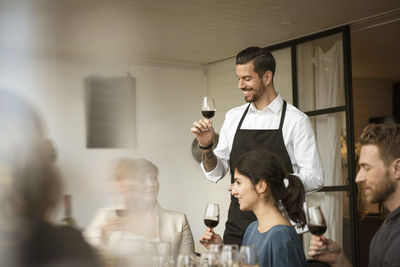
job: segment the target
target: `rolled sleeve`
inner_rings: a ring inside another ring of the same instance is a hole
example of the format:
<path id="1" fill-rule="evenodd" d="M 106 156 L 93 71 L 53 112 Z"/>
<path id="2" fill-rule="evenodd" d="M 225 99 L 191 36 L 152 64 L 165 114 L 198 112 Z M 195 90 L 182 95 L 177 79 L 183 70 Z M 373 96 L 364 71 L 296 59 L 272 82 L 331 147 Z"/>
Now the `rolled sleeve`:
<path id="1" fill-rule="evenodd" d="M 217 165 L 214 169 L 209 172 L 206 171 L 202 162 L 200 165 L 204 173 L 208 180 L 209 180 L 212 182 L 216 183 L 225 176 L 225 175 L 229 168 L 229 164 L 227 160 L 225 160 L 219 159 L 217 156 Z"/>

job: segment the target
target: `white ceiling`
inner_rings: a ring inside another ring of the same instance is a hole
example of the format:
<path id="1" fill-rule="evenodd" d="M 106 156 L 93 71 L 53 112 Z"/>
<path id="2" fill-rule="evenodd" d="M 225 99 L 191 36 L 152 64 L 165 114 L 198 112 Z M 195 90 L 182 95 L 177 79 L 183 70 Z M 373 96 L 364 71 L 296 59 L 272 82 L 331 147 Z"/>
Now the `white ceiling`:
<path id="1" fill-rule="evenodd" d="M 0 49 L 21 49 L 38 52 L 42 54 L 72 58 L 87 58 L 121 60 L 129 61 L 136 60 L 191 65 L 201 65 L 233 56 L 245 47 L 254 45 L 266 46 L 387 12 L 400 9 L 400 0 L 394 0 L 276 0 L 17 0 L 0 0 Z"/>

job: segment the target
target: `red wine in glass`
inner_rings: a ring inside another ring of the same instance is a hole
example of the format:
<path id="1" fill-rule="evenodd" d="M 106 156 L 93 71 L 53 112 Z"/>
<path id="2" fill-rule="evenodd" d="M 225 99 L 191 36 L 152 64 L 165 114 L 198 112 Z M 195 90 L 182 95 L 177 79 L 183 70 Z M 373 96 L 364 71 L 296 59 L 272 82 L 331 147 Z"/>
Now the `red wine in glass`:
<path id="1" fill-rule="evenodd" d="M 219 222 L 219 205 L 215 203 L 208 203 L 203 217 L 205 225 L 210 228 L 213 228 L 217 226 Z"/>
<path id="2" fill-rule="evenodd" d="M 208 118 L 206 119 L 210 119 L 215 116 L 215 110 L 212 111 L 208 110 L 202 110 L 202 113 L 203 117 Z"/>
<path id="3" fill-rule="evenodd" d="M 215 116 L 216 109 L 215 105 L 214 98 L 209 96 L 207 96 L 203 98 L 202 106 L 201 108 L 202 114 L 205 118 L 210 119 Z"/>
<path id="4" fill-rule="evenodd" d="M 307 213 L 308 211 L 308 226 L 309 230 L 312 234 L 320 236 L 324 234 L 327 229 L 326 221 L 324 217 L 323 213 L 320 207 L 321 206 L 313 206 L 308 208 Z"/>
<path id="5" fill-rule="evenodd" d="M 205 219 L 204 218 L 204 222 L 206 226 L 210 228 L 214 228 L 219 224 L 219 220 Z"/>
<path id="6" fill-rule="evenodd" d="M 313 235 L 321 236 L 326 232 L 327 228 L 326 219 L 325 221 L 324 215 L 320 206 L 316 206 L 314 207 L 309 207 L 307 210 L 307 214 L 308 226 L 310 233 L 315 234 Z M 330 251 L 325 248 L 321 248 L 318 252 L 318 254 L 328 252 Z"/>
<path id="7" fill-rule="evenodd" d="M 326 225 L 322 225 L 308 224 L 309 231 L 314 235 L 320 236 L 324 234 L 326 232 L 327 228 L 327 226 Z"/>

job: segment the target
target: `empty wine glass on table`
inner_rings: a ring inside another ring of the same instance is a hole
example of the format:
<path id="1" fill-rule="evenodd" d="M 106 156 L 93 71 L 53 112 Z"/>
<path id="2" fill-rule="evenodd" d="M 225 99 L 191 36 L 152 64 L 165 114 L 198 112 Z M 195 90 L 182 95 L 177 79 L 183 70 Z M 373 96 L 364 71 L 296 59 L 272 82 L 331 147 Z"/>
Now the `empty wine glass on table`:
<path id="1" fill-rule="evenodd" d="M 325 221 L 324 215 L 320 206 L 312 206 L 307 209 L 307 217 L 308 223 L 307 223 L 310 233 L 314 235 L 321 236 L 326 232 L 327 228 L 326 219 Z M 320 254 L 328 251 L 326 249 L 322 249 L 321 251 L 320 249 Z"/>
<path id="2" fill-rule="evenodd" d="M 216 109 L 215 105 L 214 98 L 209 96 L 205 96 L 203 99 L 201 110 L 202 114 L 205 118 L 210 119 L 215 116 Z"/>
<path id="3" fill-rule="evenodd" d="M 218 267 L 220 266 L 219 262 L 219 258 L 217 254 L 213 252 L 208 252 L 206 253 L 202 253 L 200 257 L 199 264 L 200 267 Z"/>
<path id="4" fill-rule="evenodd" d="M 256 247 L 254 246 L 241 246 L 239 254 L 239 265 L 243 267 L 246 267 L 257 266 L 257 254 Z"/>
<path id="5" fill-rule="evenodd" d="M 210 244 L 209 248 L 208 249 L 210 255 L 209 256 L 209 266 L 218 266 L 221 256 L 223 244 L 221 243 L 217 244 Z"/>
<path id="6" fill-rule="evenodd" d="M 196 267 L 196 255 L 194 254 L 179 254 L 178 257 L 176 267 Z"/>
<path id="7" fill-rule="evenodd" d="M 239 249 L 238 245 L 234 244 L 226 244 L 228 245 L 224 245 L 222 249 L 220 261 L 220 264 L 225 267 L 234 267 L 238 266 L 239 250 Z"/>
<path id="8" fill-rule="evenodd" d="M 209 252 L 212 253 L 216 253 L 214 254 L 220 255 L 222 251 L 223 244 L 210 244 L 209 248 Z"/>

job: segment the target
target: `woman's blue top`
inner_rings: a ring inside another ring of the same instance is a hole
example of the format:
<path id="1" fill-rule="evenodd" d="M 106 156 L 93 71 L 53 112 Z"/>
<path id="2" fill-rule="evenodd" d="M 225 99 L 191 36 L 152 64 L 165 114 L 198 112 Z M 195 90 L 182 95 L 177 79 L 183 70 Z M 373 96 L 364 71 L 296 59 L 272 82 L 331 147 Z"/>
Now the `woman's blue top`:
<path id="1" fill-rule="evenodd" d="M 264 267 L 306 267 L 307 263 L 301 244 L 301 241 L 295 230 L 292 226 L 284 225 L 278 225 L 274 226 L 265 233 L 259 233 L 258 228 L 258 221 L 255 221 L 250 224 L 246 230 L 242 244 L 247 246 L 252 245 L 256 246 L 257 253 L 258 265 Z"/>

